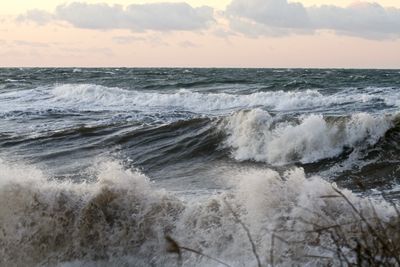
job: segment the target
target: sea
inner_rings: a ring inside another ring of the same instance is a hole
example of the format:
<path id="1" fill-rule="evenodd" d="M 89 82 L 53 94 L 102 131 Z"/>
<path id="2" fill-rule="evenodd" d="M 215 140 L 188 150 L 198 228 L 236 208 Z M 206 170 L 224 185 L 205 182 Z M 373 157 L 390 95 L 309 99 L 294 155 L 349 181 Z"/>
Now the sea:
<path id="1" fill-rule="evenodd" d="M 357 212 L 387 221 L 395 217 L 400 196 L 400 70 L 304 69 L 78 68 L 2 68 L 0 72 L 0 266 L 332 266 L 340 266 L 341 259 L 355 260 L 349 247 L 338 249 L 334 239 L 316 230 L 316 226 L 343 225 L 344 236 L 358 236 L 362 231 L 356 227 Z"/>

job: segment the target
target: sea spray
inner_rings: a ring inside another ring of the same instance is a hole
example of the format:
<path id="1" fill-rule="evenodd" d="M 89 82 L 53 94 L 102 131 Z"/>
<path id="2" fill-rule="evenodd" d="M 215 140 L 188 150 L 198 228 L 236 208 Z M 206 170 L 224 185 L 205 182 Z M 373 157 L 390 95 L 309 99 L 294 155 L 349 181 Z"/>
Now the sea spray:
<path id="1" fill-rule="evenodd" d="M 108 262 L 112 265 L 134 262 L 159 266 L 175 266 L 176 258 L 166 252 L 164 236 L 170 235 L 186 246 L 196 249 L 225 261 L 234 266 L 255 263 L 249 241 L 240 225 L 235 221 L 227 201 L 248 228 L 263 262 L 269 262 L 270 239 L 273 232 L 288 243 L 278 242 L 274 248 L 275 263 L 283 266 L 296 263 L 311 264 L 322 264 L 328 262 L 337 263 L 336 255 L 323 247 L 335 248 L 335 244 L 326 236 L 319 240 L 313 232 L 314 227 L 334 223 L 343 225 L 342 230 L 355 238 L 362 233 L 351 223 L 353 217 L 351 208 L 342 198 L 323 198 L 335 194 L 335 186 L 316 176 L 307 178 L 301 169 L 293 169 L 282 175 L 270 170 L 244 169 L 224 179 L 236 186 L 231 190 L 205 198 L 181 199 L 171 192 L 155 188 L 145 176 L 135 171 L 126 170 L 115 161 L 101 163 L 96 182 L 79 184 L 52 181 L 36 168 L 20 164 L 8 164 L 1 161 L 1 174 L 0 201 L 1 237 L 0 242 L 1 266 L 18 265 L 45 266 L 77 266 Z M 367 217 L 376 215 L 385 223 L 397 215 L 392 206 L 386 202 L 356 196 L 347 190 L 342 193 Z M 213 266 L 209 260 L 185 253 L 184 265 Z M 311 252 L 318 253 L 325 259 L 309 259 L 305 256 Z M 376 208 L 372 209 L 371 202 Z"/>
<path id="2" fill-rule="evenodd" d="M 278 117 L 271 116 L 268 112 L 261 109 L 254 109 L 240 111 L 227 118 L 225 123 L 223 129 L 227 134 L 225 145 L 232 148 L 233 157 L 238 160 L 252 160 L 266 162 L 272 164 L 285 164 L 295 162 L 308 163 L 340 155 L 346 149 L 361 149 L 363 145 L 374 145 L 392 126 L 393 117 L 383 115 L 379 116 L 375 116 L 365 113 L 354 114 L 348 118 L 344 117 L 329 120 L 323 116 L 314 114 L 301 116 L 298 120 L 285 121 L 280 121 Z"/>

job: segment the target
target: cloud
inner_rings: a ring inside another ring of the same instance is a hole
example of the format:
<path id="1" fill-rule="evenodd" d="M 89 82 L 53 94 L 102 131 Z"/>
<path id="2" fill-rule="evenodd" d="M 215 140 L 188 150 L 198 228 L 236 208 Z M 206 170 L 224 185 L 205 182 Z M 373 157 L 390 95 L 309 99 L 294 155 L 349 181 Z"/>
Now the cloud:
<path id="1" fill-rule="evenodd" d="M 310 33 L 320 30 L 331 30 L 339 34 L 357 36 L 365 38 L 381 39 L 382 38 L 396 38 L 400 37 L 400 9 L 396 8 L 387 8 L 383 7 L 377 3 L 357 2 L 347 7 L 340 7 L 332 5 L 327 5 L 306 7 L 299 3 L 289 2 L 286 0 L 233 0 L 226 9 L 226 13 L 230 20 L 231 27 L 235 30 L 252 36 L 265 35 L 271 35 L 275 36 L 286 35 L 294 33 Z"/>
<path id="2" fill-rule="evenodd" d="M 146 41 L 146 38 L 134 36 L 116 36 L 112 38 L 113 41 L 118 44 L 122 44 L 122 45 L 134 43 L 142 41 Z"/>
<path id="3" fill-rule="evenodd" d="M 233 36 L 235 36 L 237 35 L 236 32 L 229 30 L 223 29 L 225 28 L 219 27 L 221 28 L 216 28 L 213 32 L 214 35 L 220 38 L 227 39 L 228 39 Z"/>
<path id="4" fill-rule="evenodd" d="M 358 2 L 345 8 L 341 8 L 333 6 L 329 6 L 325 5 L 320 7 L 313 7 L 308 9 L 308 12 L 314 23 L 317 27 L 322 28 L 335 30 L 337 33 L 372 38 L 400 37 L 400 9 L 394 8 L 385 8 L 376 3 Z"/>
<path id="5" fill-rule="evenodd" d="M 287 0 L 233 0 L 228 7 L 228 13 L 241 17 L 250 19 L 258 23 L 267 25 L 273 27 L 292 28 L 305 27 L 309 26 L 309 22 L 306 9 L 299 3 L 288 3 Z"/>
<path id="6" fill-rule="evenodd" d="M 128 29 L 139 32 L 148 30 L 159 31 L 188 31 L 205 29 L 215 21 L 213 15 L 214 11 L 211 7 L 205 6 L 195 8 L 186 3 L 164 3 L 134 4 L 124 7 L 120 5 L 109 5 L 104 3 L 92 4 L 75 2 L 67 4 L 59 5 L 53 14 L 38 10 L 30 10 L 25 14 L 18 17 L 18 21 L 33 21 L 39 24 L 44 24 L 54 20 L 67 22 L 78 28 L 107 30 L 112 29 Z"/>
<path id="7" fill-rule="evenodd" d="M 45 11 L 40 10 L 36 9 L 32 9 L 34 10 L 29 10 L 24 14 L 17 17 L 17 21 L 20 22 L 22 22 L 28 20 L 34 21 L 38 24 L 40 25 L 44 25 L 48 23 L 52 20 L 53 20 L 53 15 Z"/>

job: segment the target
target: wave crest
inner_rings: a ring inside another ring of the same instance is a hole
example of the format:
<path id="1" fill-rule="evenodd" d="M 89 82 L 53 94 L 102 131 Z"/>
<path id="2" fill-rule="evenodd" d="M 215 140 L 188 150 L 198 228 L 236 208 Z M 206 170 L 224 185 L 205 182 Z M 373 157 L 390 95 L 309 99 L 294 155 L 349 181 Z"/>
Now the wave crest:
<path id="1" fill-rule="evenodd" d="M 267 106 L 279 110 L 284 110 L 333 103 L 335 101 L 330 101 L 317 91 L 313 90 L 307 90 L 299 92 L 271 91 L 273 92 L 260 92 L 244 95 L 239 95 L 224 93 L 206 93 L 194 92 L 184 89 L 174 92 L 166 93 L 146 92 L 142 92 L 131 90 L 125 90 L 118 88 L 112 88 L 96 85 L 87 84 L 73 85 L 66 84 L 55 87 L 52 91 L 57 100 L 64 101 L 72 101 L 75 103 L 86 104 L 91 103 L 97 105 L 112 107 L 112 106 L 149 107 L 179 107 L 191 111 L 202 112 L 260 106 Z"/>
<path id="2" fill-rule="evenodd" d="M 55 104 L 73 108 L 87 110 L 117 109 L 124 108 L 124 110 L 129 109 L 154 107 L 171 108 L 180 108 L 188 111 L 199 112 L 221 111 L 240 108 L 251 108 L 261 106 L 267 107 L 274 110 L 280 111 L 310 108 L 314 108 L 351 103 L 360 99 L 365 103 L 376 98 L 375 96 L 366 94 L 342 95 L 323 95 L 317 90 L 287 91 L 282 90 L 262 92 L 256 92 L 249 94 L 231 94 L 223 92 L 214 93 L 188 90 L 184 89 L 169 91 L 162 93 L 151 91 L 146 91 L 128 90 L 116 87 L 109 87 L 92 84 L 64 84 L 58 85 L 51 89 L 49 97 L 43 100 L 41 104 L 47 104 L 53 108 Z"/>
<path id="3" fill-rule="evenodd" d="M 329 119 L 321 115 L 309 115 L 301 116 L 299 121 L 286 121 L 280 122 L 279 118 L 273 117 L 266 111 L 259 109 L 255 109 L 248 111 L 240 111 L 227 118 L 223 127 L 228 136 L 225 145 L 233 149 L 233 155 L 236 160 L 252 160 L 270 163 L 271 164 L 285 164 L 298 161 L 302 163 L 311 163 L 322 159 L 334 157 L 339 155 L 347 148 L 356 150 L 358 146 L 365 145 L 374 145 L 392 126 L 392 117 L 388 116 L 375 116 L 365 113 L 361 113 L 355 114 L 348 118 L 342 117 Z"/>

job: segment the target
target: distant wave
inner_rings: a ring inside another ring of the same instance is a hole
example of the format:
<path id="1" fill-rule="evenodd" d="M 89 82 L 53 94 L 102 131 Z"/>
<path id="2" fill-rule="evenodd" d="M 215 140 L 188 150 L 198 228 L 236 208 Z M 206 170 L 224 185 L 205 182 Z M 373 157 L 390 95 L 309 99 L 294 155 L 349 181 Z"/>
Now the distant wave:
<path id="1" fill-rule="evenodd" d="M 285 111 L 335 107 L 340 109 L 342 105 L 358 105 L 379 102 L 389 105 L 397 105 L 399 97 L 395 95 L 388 99 L 386 91 L 378 92 L 374 89 L 370 92 L 359 92 L 355 91 L 350 94 L 341 92 L 336 94 L 325 95 L 315 90 L 254 92 L 249 94 L 240 94 L 200 92 L 183 89 L 176 91 L 167 91 L 163 93 L 151 91 L 142 91 L 128 90 L 116 87 L 108 87 L 92 84 L 65 84 L 47 88 L 39 88 L 12 92 L 0 94 L 0 102 L 3 112 L 22 111 L 58 109 L 85 111 L 120 110 L 126 111 L 131 110 L 144 110 L 160 108 L 164 110 L 172 109 L 206 113 L 221 112 L 245 108 L 264 107 L 274 111 Z"/>
<path id="2" fill-rule="evenodd" d="M 93 85 L 63 85 L 55 88 L 52 92 L 56 100 L 73 102 L 73 104 L 82 106 L 85 104 L 100 105 L 104 107 L 116 107 L 120 106 L 139 107 L 176 107 L 192 111 L 201 112 L 205 112 L 239 108 L 244 108 L 256 106 L 269 106 L 280 110 L 285 109 L 290 109 L 298 107 L 322 104 L 329 100 L 315 101 L 324 97 L 316 91 L 310 90 L 299 92 L 286 92 L 282 91 L 270 92 L 261 92 L 244 95 L 239 95 L 223 93 L 206 93 L 194 92 L 182 89 L 177 92 L 169 93 L 134 91 L 130 91 L 117 88 L 111 88 Z"/>
<path id="3" fill-rule="evenodd" d="M 277 91 L 259 92 L 248 94 L 208 93 L 195 92 L 183 89 L 176 92 L 163 93 L 126 90 L 119 88 L 111 88 L 102 86 L 87 84 L 80 84 L 78 85 L 68 84 L 55 87 L 52 92 L 56 100 L 81 106 L 88 105 L 107 107 L 116 107 L 120 106 L 129 107 L 175 107 L 197 112 L 205 112 L 241 108 L 246 108 L 262 106 L 281 111 L 288 110 L 326 106 L 334 104 L 342 104 L 357 100 L 368 101 L 376 97 L 367 95 L 368 94 L 347 96 L 343 95 L 333 96 L 326 96 L 315 90 L 289 91 Z"/>

